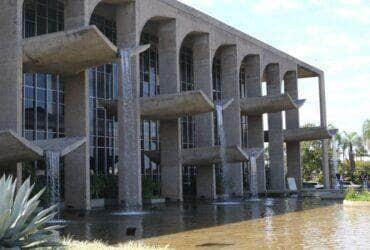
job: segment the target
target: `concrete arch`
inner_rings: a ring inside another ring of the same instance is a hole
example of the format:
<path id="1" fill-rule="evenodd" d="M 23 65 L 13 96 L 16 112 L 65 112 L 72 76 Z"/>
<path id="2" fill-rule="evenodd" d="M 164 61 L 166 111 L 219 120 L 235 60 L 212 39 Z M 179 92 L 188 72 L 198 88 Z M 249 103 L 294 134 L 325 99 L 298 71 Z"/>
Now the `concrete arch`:
<path id="1" fill-rule="evenodd" d="M 83 0 L 85 1 L 86 11 L 86 16 L 88 20 L 90 20 L 93 13 L 97 6 L 101 3 L 105 3 L 111 5 L 119 5 L 124 4 L 130 2 L 129 0 Z M 65 0 L 68 1 L 76 1 L 74 0 Z"/>
<path id="2" fill-rule="evenodd" d="M 292 65 L 288 63 L 283 63 L 281 66 L 280 71 L 281 69 L 281 79 L 285 79 L 283 78 L 289 73 L 294 72 L 298 73 L 298 66 L 296 65 Z"/>
<path id="3" fill-rule="evenodd" d="M 266 73 L 269 67 L 274 66 L 276 67 L 277 65 L 277 69 L 278 69 L 280 73 L 281 71 L 281 64 L 278 62 L 272 62 L 268 63 L 269 64 L 263 66 L 262 68 L 261 66 L 262 71 L 261 69 L 261 81 L 266 81 Z M 281 72 L 280 74 L 280 81 L 281 79 Z"/>
<path id="4" fill-rule="evenodd" d="M 204 31 L 198 30 L 196 31 L 191 31 L 185 34 L 178 38 L 179 42 L 179 47 L 181 48 L 186 41 L 187 39 L 192 40 L 196 39 L 197 37 L 204 36 L 208 35 L 209 37 L 209 33 Z"/>
<path id="5" fill-rule="evenodd" d="M 217 49 L 211 51 L 211 54 L 212 62 L 214 62 L 214 59 L 218 56 L 224 52 L 223 50 L 234 48 L 235 48 L 235 50 L 237 49 L 237 45 L 235 44 L 222 44 L 218 46 L 217 45 Z"/>
<path id="6" fill-rule="evenodd" d="M 259 71 L 261 71 L 261 56 L 258 54 L 246 54 L 248 55 L 244 56 L 239 65 L 239 69 L 241 69 L 244 63 L 245 64 L 250 65 L 254 64 L 258 64 Z"/>
<path id="7" fill-rule="evenodd" d="M 177 20 L 173 17 L 169 16 L 153 16 L 149 18 L 148 18 L 143 22 L 142 23 L 138 29 L 138 33 L 139 39 L 143 33 L 146 26 L 150 25 L 151 22 L 155 24 L 153 25 L 160 25 L 166 22 L 173 21 Z"/>

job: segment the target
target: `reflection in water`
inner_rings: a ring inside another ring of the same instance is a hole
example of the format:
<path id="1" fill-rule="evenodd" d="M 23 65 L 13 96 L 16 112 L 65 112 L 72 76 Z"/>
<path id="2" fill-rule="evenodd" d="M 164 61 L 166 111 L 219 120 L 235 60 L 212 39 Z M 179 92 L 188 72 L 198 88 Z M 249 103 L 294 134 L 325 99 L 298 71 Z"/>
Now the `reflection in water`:
<path id="1" fill-rule="evenodd" d="M 338 202 L 309 199 L 300 200 L 295 198 L 291 199 L 266 199 L 259 202 L 243 202 L 238 205 L 226 206 L 221 206 L 205 203 L 194 203 L 179 205 L 165 205 L 146 208 L 151 211 L 149 215 L 129 217 L 112 215 L 112 211 L 94 211 L 85 215 L 78 215 L 66 212 L 64 216 L 71 221 L 63 231 L 63 235 L 73 235 L 76 239 L 85 240 L 99 239 L 113 244 L 131 240 L 142 240 L 149 244 L 169 245 L 177 249 L 244 249 L 265 248 L 271 246 L 275 248 L 356 248 L 363 249 L 370 246 L 370 208 L 346 208 Z M 127 235 L 127 230 L 135 228 L 135 235 Z"/>

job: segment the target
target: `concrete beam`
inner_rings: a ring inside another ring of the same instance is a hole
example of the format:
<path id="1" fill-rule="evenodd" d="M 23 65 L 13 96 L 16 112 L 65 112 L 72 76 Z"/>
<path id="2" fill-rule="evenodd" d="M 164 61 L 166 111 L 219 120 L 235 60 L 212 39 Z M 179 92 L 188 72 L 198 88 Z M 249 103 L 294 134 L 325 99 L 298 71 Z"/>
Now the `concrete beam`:
<path id="1" fill-rule="evenodd" d="M 117 59 L 117 48 L 94 26 L 86 26 L 81 28 L 38 36 L 29 38 L 23 40 L 23 63 L 24 71 L 29 72 L 46 73 L 66 75 L 74 75 L 92 67 L 110 63 Z"/>
<path id="2" fill-rule="evenodd" d="M 258 115 L 268 113 L 273 113 L 282 111 L 287 110 L 298 109 L 304 104 L 305 100 L 293 100 L 289 94 L 280 94 L 282 95 L 277 95 L 257 97 L 250 97 L 241 99 L 240 102 L 241 110 L 242 114 L 251 115 Z"/>

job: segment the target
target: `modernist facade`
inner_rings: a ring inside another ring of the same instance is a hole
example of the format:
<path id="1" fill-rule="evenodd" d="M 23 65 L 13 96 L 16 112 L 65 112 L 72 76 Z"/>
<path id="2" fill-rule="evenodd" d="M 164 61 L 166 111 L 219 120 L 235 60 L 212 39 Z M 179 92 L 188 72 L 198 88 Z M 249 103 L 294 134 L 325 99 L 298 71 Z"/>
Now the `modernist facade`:
<path id="1" fill-rule="evenodd" d="M 90 209 L 90 175 L 118 175 L 119 202 L 142 205 L 142 182 L 153 183 L 152 194 L 182 202 L 185 195 L 195 195 L 200 198 L 215 199 L 221 191 L 216 188 L 221 176 L 219 140 L 214 103 L 234 100 L 224 112 L 223 117 L 227 147 L 228 175 L 231 195 L 243 196 L 248 190 L 248 149 L 257 148 L 263 149 L 268 142 L 269 164 L 262 155 L 257 159 L 259 192 L 286 190 L 286 177 L 295 178 L 300 189 L 302 182 L 300 155 L 300 142 L 306 140 L 323 140 L 323 167 L 326 188 L 330 188 L 330 177 L 327 140 L 330 136 L 327 130 L 324 74 L 321 70 L 282 52 L 185 5 L 173 0 L 16 0 L 0 2 L 0 111 L 0 130 L 11 130 L 31 141 L 75 136 L 87 138 L 85 144 L 63 159 L 63 178 L 65 189 L 65 205 L 78 209 Z M 298 79 L 316 76 L 319 90 L 321 127 L 309 129 L 299 128 L 299 108 L 303 103 L 298 97 Z M 116 56 L 117 48 L 131 48 L 143 44 L 151 44 L 150 49 L 132 58 L 131 76 L 134 99 L 128 107 L 122 89 L 121 71 Z M 4 170 L 21 173 L 22 165 L 1 163 Z M 31 163 L 31 168 L 43 170 L 43 162 Z M 268 116 L 268 129 L 263 126 L 263 114 Z M 266 84 L 267 94 L 262 96 L 262 84 Z M 283 128 L 283 112 L 285 112 L 286 128 Z"/>

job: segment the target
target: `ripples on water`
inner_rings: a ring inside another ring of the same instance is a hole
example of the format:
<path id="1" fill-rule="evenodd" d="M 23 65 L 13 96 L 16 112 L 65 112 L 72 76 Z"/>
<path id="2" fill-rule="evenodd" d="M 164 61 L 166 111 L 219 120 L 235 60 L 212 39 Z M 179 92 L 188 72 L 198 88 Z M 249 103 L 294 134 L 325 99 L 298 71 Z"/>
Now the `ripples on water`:
<path id="1" fill-rule="evenodd" d="M 147 208 L 151 213 L 143 216 L 116 216 L 111 214 L 118 211 L 94 211 L 87 214 L 65 214 L 65 219 L 71 221 L 61 234 L 68 235 L 73 235 L 76 239 L 85 240 L 99 239 L 114 244 L 129 240 L 141 239 L 148 244 L 163 245 L 169 245 L 177 249 L 219 249 L 272 248 L 303 248 L 370 249 L 370 208 L 345 208 L 340 202 L 311 199 L 265 199 L 258 202 L 242 202 L 238 204 L 227 205 L 199 203 L 194 203 L 179 205 L 156 206 Z M 136 228 L 136 236 L 126 236 L 127 228 Z"/>

